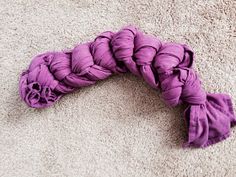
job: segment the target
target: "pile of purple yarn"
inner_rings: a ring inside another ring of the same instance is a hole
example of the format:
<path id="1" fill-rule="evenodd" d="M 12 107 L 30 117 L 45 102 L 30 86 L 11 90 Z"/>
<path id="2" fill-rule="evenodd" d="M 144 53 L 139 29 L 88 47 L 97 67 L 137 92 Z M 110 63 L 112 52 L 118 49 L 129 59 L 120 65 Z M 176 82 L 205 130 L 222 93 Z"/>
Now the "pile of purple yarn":
<path id="1" fill-rule="evenodd" d="M 97 36 L 94 41 L 77 45 L 74 49 L 64 52 L 48 52 L 36 56 L 32 61 L 28 69 L 24 71 L 21 75 L 19 87 L 21 98 L 26 102 L 28 106 L 36 108 L 42 108 L 50 106 L 62 96 L 76 89 L 94 84 L 98 81 L 105 79 L 114 73 L 123 73 L 130 72 L 137 76 L 142 77 L 151 87 L 161 90 L 163 100 L 170 106 L 175 106 L 182 103 L 189 104 L 184 113 L 186 122 L 188 129 L 188 138 L 186 143 L 184 143 L 184 147 L 204 147 L 218 142 L 226 138 L 230 135 L 230 127 L 236 124 L 236 119 L 233 110 L 231 98 L 226 94 L 214 94 L 206 93 L 201 86 L 201 82 L 192 67 L 194 56 L 193 51 L 186 45 L 182 44 L 161 42 L 158 38 L 144 34 L 136 28 L 132 26 L 128 26 L 117 32 L 106 31 Z"/>

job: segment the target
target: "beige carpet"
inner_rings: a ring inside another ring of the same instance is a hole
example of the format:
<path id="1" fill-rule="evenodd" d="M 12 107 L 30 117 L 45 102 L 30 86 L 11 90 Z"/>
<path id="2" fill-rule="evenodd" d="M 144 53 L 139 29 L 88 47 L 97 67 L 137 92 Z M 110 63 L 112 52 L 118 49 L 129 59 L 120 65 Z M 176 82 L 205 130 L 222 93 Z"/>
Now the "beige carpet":
<path id="1" fill-rule="evenodd" d="M 205 89 L 210 92 L 226 92 L 230 94 L 236 107 L 236 5 L 234 0 L 212 0 L 188 1 L 184 0 L 158 1 L 142 0 L 132 1 L 128 0 L 124 1 L 119 0 L 107 1 L 99 0 L 95 1 L 59 0 L 0 0 L 0 7 L 0 109 L 0 177 L 59 177 L 63 176 L 88 177 L 131 177 L 178 176 L 201 177 L 219 177 L 223 176 L 232 177 L 236 176 L 236 128 L 232 128 L 232 136 L 223 142 L 205 149 L 182 149 L 181 145 L 187 136 L 183 118 L 184 107 L 168 108 L 160 98 L 160 92 L 152 89 L 142 80 L 130 74 L 114 76 L 93 86 L 82 89 L 66 96 L 53 106 L 47 109 L 38 110 L 29 108 L 20 100 L 18 92 L 18 83 L 20 72 L 28 66 L 33 56 L 48 50 L 57 50 L 73 47 L 76 43 L 94 39 L 97 34 L 106 30 L 118 30 L 125 25 L 132 24 L 146 32 L 160 37 L 161 39 L 189 44 L 196 51 L 196 60 L 194 66 L 199 73 Z"/>

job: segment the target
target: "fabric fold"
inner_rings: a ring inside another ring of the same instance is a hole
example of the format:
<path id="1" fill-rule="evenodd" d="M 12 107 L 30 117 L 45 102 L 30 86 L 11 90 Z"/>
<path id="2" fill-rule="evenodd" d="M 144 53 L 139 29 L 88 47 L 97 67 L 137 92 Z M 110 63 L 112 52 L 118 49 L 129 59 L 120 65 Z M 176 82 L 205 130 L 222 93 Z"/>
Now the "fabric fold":
<path id="1" fill-rule="evenodd" d="M 171 42 L 165 42 L 161 41 L 156 37 L 147 35 L 131 25 L 116 32 L 108 31 L 102 33 L 96 37 L 93 41 L 76 45 L 73 49 L 59 52 L 48 52 L 35 56 L 27 69 L 21 75 L 19 86 L 20 95 L 27 105 L 34 108 L 42 108 L 50 106 L 56 102 L 60 97 L 77 89 L 95 84 L 97 81 L 105 79 L 114 74 L 120 74 L 129 72 L 144 79 L 151 87 L 161 90 L 162 98 L 166 104 L 173 107 L 180 104 L 185 103 L 189 105 L 185 112 L 185 118 L 188 128 L 188 139 L 184 146 L 204 147 L 218 142 L 226 138 L 230 135 L 230 127 L 236 124 L 231 98 L 226 94 L 208 94 L 202 87 L 199 77 L 192 67 L 195 56 L 193 51 L 188 45 Z"/>
<path id="2" fill-rule="evenodd" d="M 205 147 L 209 146 L 229 137 L 230 133 L 230 128 L 236 124 L 236 118 L 233 111 L 231 98 L 226 94 L 207 94 L 207 96 L 205 104 L 195 105 L 189 105 L 185 112 L 185 118 L 187 123 L 188 129 L 188 138 L 187 142 L 182 146 L 186 147 Z"/>

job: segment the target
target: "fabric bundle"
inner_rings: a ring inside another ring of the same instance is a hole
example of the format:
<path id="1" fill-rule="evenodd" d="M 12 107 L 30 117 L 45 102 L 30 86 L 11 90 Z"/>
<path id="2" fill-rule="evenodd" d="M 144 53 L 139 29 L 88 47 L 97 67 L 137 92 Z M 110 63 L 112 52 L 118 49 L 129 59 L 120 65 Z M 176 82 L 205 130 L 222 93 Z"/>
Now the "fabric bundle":
<path id="1" fill-rule="evenodd" d="M 206 93 L 201 86 L 201 82 L 198 76 L 192 67 L 194 57 L 194 53 L 187 45 L 174 43 L 162 42 L 157 38 L 143 33 L 133 26 L 128 26 L 117 32 L 106 31 L 96 37 L 94 41 L 78 45 L 73 49 L 69 51 L 55 52 L 48 52 L 36 56 L 32 61 L 28 69 L 24 71 L 21 75 L 19 86 L 21 98 L 26 102 L 28 106 L 36 108 L 42 108 L 50 106 L 62 96 L 67 93 L 74 91 L 75 89 L 95 84 L 97 81 L 105 79 L 115 73 L 123 73 L 130 72 L 137 76 L 142 77 L 151 87 L 161 90 L 163 100 L 170 106 L 175 106 L 182 103 L 188 104 L 184 114 L 188 129 L 188 141 L 184 143 L 184 147 L 204 147 L 218 142 L 226 138 L 230 135 L 230 127 L 236 124 L 236 119 L 233 111 L 232 102 L 230 96 L 226 94 L 216 94 Z"/>

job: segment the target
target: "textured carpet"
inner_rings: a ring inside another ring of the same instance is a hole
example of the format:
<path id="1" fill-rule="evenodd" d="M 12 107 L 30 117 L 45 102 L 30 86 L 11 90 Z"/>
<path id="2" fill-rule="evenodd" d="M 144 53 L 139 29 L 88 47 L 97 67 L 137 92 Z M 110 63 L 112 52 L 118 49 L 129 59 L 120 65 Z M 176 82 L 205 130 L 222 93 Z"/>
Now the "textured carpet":
<path id="1" fill-rule="evenodd" d="M 236 128 L 232 129 L 231 137 L 225 141 L 204 149 L 182 149 L 181 146 L 186 137 L 186 130 L 183 118 L 184 105 L 173 108 L 167 107 L 160 98 L 160 92 L 150 88 L 143 80 L 130 74 L 115 76 L 91 86 L 74 92 L 65 96 L 52 107 L 40 110 L 28 108 L 25 103 L 21 101 L 18 92 L 18 82 L 21 71 L 29 65 L 31 58 L 37 54 L 50 50 L 59 50 L 73 47 L 76 43 L 91 40 L 98 34 L 106 30 L 118 30 L 122 27 L 129 24 L 135 25 L 148 34 L 159 36 L 164 40 L 186 43 L 192 47 L 196 53 L 196 59 L 194 67 L 198 72 L 205 89 L 210 92 L 226 92 L 230 94 L 236 107 L 236 5 L 234 0 L 214 0 L 186 1 L 182 0 L 160 1 L 139 0 L 135 1 L 121 1 L 117 0 L 109 1 L 98 0 L 94 1 L 59 0 L 42 1 L 25 0 L 0 0 L 0 90 L 1 94 L 0 101 L 0 177 L 27 177 L 34 176 L 51 177 L 68 176 L 95 177 L 120 176 L 124 177 L 185 176 L 195 177 L 210 176 L 224 176 L 233 177 L 236 173 Z"/>

